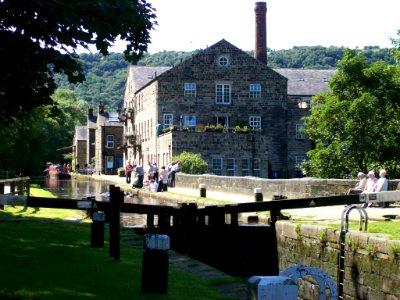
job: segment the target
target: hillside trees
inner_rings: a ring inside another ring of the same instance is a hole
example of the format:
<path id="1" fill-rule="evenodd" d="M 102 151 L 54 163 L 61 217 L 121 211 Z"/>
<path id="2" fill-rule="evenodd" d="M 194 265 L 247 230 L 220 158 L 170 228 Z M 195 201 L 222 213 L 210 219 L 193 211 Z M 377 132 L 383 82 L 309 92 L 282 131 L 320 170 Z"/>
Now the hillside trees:
<path id="1" fill-rule="evenodd" d="M 144 0 L 124 0 L 116 1 L 106 0 L 102 1 L 92 0 L 79 1 L 45 0 L 23 0 L 19 1 L 3 0 L 0 4 L 0 72 L 0 121 L 6 123 L 12 120 L 14 116 L 19 116 L 30 111 L 39 106 L 55 104 L 51 97 L 57 87 L 52 76 L 57 73 L 65 74 L 70 82 L 74 83 L 84 81 L 84 74 L 76 53 L 78 47 L 88 48 L 94 46 L 102 55 L 107 55 L 109 47 L 119 38 L 127 42 L 124 54 L 127 61 L 138 60 L 147 49 L 147 45 L 150 41 L 150 31 L 156 23 L 153 7 Z"/>
<path id="2" fill-rule="evenodd" d="M 83 99 L 93 107 L 98 107 L 97 106 L 101 100 L 108 110 L 115 110 L 118 108 L 122 108 L 123 103 L 124 91 L 128 73 L 128 62 L 124 59 L 124 55 L 121 53 L 111 53 L 106 57 L 105 57 L 99 53 L 93 54 L 87 54 L 85 53 L 80 55 L 80 59 L 86 79 L 84 82 L 76 84 L 69 83 L 66 77 L 61 75 L 56 75 L 55 79 L 58 86 L 74 91 L 77 97 Z"/>
<path id="3" fill-rule="evenodd" d="M 394 177 L 400 175 L 400 70 L 398 65 L 391 65 L 383 61 L 379 61 L 369 64 L 363 54 L 352 50 L 347 50 L 343 58 L 338 65 L 338 71 L 329 83 L 330 89 L 327 93 L 318 95 L 313 98 L 313 106 L 310 117 L 305 117 L 306 133 L 311 140 L 315 142 L 316 147 L 308 153 L 310 160 L 303 165 L 307 175 L 325 178 L 342 178 L 347 174 L 353 174 L 359 171 L 367 171 L 371 169 L 386 168 L 389 175 Z"/>

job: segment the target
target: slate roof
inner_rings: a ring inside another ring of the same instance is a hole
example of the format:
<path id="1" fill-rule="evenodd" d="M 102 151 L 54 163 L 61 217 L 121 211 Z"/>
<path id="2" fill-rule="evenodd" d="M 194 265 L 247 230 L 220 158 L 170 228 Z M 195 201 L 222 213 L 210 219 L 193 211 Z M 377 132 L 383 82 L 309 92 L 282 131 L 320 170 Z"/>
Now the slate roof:
<path id="1" fill-rule="evenodd" d="M 337 70 L 303 69 L 273 69 L 288 79 L 288 95 L 293 95 L 312 96 L 322 92 L 328 87 L 328 82 Z"/>
<path id="2" fill-rule="evenodd" d="M 124 122 L 120 121 L 115 119 L 115 115 L 117 115 L 117 113 L 110 113 L 106 112 L 104 113 L 99 113 L 98 116 L 98 123 L 103 126 L 114 127 L 122 127 L 124 126 Z M 111 120 L 110 118 L 111 115 Z"/>
<path id="3" fill-rule="evenodd" d="M 131 68 L 130 72 L 131 76 L 134 78 L 133 83 L 133 91 L 136 92 L 158 76 L 168 70 L 172 68 L 173 67 L 165 67 L 141 66 L 133 65 L 129 67 Z"/>
<path id="4" fill-rule="evenodd" d="M 328 87 L 328 82 L 337 70 L 306 69 L 272 69 L 288 79 L 288 95 L 295 95 L 312 96 L 322 92 Z M 133 65 L 131 68 L 131 75 L 134 78 L 133 83 L 134 85 L 133 90 L 136 92 L 158 76 L 172 68 L 173 67 L 157 67 L 139 66 Z"/>

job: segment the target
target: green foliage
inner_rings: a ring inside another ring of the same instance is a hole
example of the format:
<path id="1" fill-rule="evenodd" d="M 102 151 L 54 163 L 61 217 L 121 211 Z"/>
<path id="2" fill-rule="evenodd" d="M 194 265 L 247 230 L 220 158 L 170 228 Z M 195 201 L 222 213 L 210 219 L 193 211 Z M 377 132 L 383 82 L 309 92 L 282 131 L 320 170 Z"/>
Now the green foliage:
<path id="1" fill-rule="evenodd" d="M 199 50 L 195 50 L 197 51 L 189 52 L 164 51 L 155 54 L 149 55 L 151 54 L 145 54 L 141 60 L 139 60 L 138 65 L 151 66 L 174 66 L 178 64 L 183 61 L 188 59 L 199 52 Z"/>
<path id="2" fill-rule="evenodd" d="M 179 155 L 172 158 L 173 161 L 180 161 L 180 171 L 187 174 L 202 174 L 207 173 L 209 169 L 206 161 L 204 161 L 199 153 L 192 153 L 184 151 Z"/>
<path id="3" fill-rule="evenodd" d="M 247 127 L 246 125 L 242 127 L 238 125 L 236 125 L 233 130 L 234 133 L 249 133 L 250 129 L 249 131 L 248 125 Z"/>
<path id="4" fill-rule="evenodd" d="M 293 68 L 316 69 L 331 69 L 337 67 L 337 62 L 342 59 L 347 49 L 343 47 L 337 47 L 331 46 L 327 48 L 320 46 L 313 46 L 309 47 L 305 46 L 295 47 L 288 50 L 272 50 L 268 52 L 268 65 L 272 68 Z M 378 47 L 366 47 L 363 49 L 354 50 L 358 53 L 362 53 L 369 63 L 370 63 L 380 60 L 384 60 L 391 64 L 395 62 L 392 56 L 393 49 L 381 49 Z"/>
<path id="5" fill-rule="evenodd" d="M 320 46 L 303 46 L 285 50 L 268 50 L 268 66 L 272 68 L 294 68 L 317 69 L 332 69 L 337 67 L 337 62 L 344 57 L 343 56 L 347 48 L 330 46 L 328 48 Z M 138 61 L 138 65 L 153 66 L 174 66 L 196 54 L 200 51 L 196 50 L 192 52 L 163 51 L 153 54 L 146 54 Z M 368 46 L 363 49 L 354 50 L 358 53 L 363 53 L 369 63 L 379 60 L 383 60 L 393 65 L 395 61 L 392 56 L 393 49 L 389 49 L 385 48 L 381 49 L 376 46 Z M 246 51 L 249 55 L 253 56 L 253 51 Z"/>
<path id="6" fill-rule="evenodd" d="M 301 226 L 301 224 L 296 224 L 295 229 L 295 231 L 297 235 L 298 239 L 302 239 Z"/>
<path id="7" fill-rule="evenodd" d="M 348 50 L 338 65 L 339 69 L 330 82 L 330 91 L 313 97 L 313 105 L 310 116 L 304 119 L 306 127 L 305 131 L 308 136 L 315 144 L 315 148 L 308 153 L 310 160 L 302 164 L 308 176 L 327 178 L 342 178 L 347 174 L 354 174 L 360 170 L 367 171 L 371 169 L 386 168 L 391 177 L 399 176 L 400 148 L 400 84 L 399 67 L 380 61 L 370 64 L 361 53 Z"/>
<path id="8" fill-rule="evenodd" d="M 226 126 L 225 126 L 218 124 L 216 125 L 207 125 L 204 127 L 204 131 L 207 132 L 226 132 L 227 130 Z"/>
<path id="9" fill-rule="evenodd" d="M 128 73 L 128 62 L 126 62 L 122 53 L 111 53 L 109 56 L 105 57 L 98 53 L 96 54 L 81 54 L 79 60 L 83 67 L 86 79 L 84 83 L 73 84 L 69 83 L 67 77 L 60 74 L 55 76 L 56 83 L 59 87 L 68 89 L 74 91 L 78 98 L 83 99 L 92 106 L 97 106 L 100 101 L 104 104 L 107 110 L 115 110 L 123 106 L 124 91 Z"/>
<path id="10" fill-rule="evenodd" d="M 71 145 L 72 143 L 75 125 L 84 124 L 86 120 L 87 104 L 81 100 L 77 99 L 73 92 L 65 90 L 58 90 L 53 96 L 54 106 L 48 106 L 34 109 L 29 113 L 23 115 L 23 119 L 14 119 L 10 121 L 9 126 L 3 128 L 0 132 L 0 139 L 8 143 L 0 143 L 0 154 L 2 158 L 0 161 L 0 170 L 10 170 L 10 176 L 21 174 L 26 175 L 41 174 L 47 161 L 64 163 L 63 156 L 57 149 Z"/>
<path id="11" fill-rule="evenodd" d="M 318 236 L 320 244 L 323 246 L 325 246 L 328 242 L 328 238 L 327 231 L 325 228 L 324 230 L 319 232 L 319 236 Z"/>
<path id="12" fill-rule="evenodd" d="M 400 247 L 399 245 L 395 245 L 393 244 L 389 246 L 389 252 L 390 256 L 392 259 L 396 259 L 396 260 L 400 259 Z"/>
<path id="13" fill-rule="evenodd" d="M 80 47 L 87 49 L 91 46 L 96 48 L 102 55 L 109 55 L 108 49 L 118 38 L 127 42 L 124 54 L 128 61 L 138 60 L 147 50 L 147 45 L 150 41 L 150 31 L 156 23 L 154 11 L 151 5 L 144 1 L 121 0 L 117 2 L 109 0 L 100 1 L 94 0 L 89 0 L 81 2 L 56 0 L 17 1 L 3 0 L 0 4 L 0 55 L 1 59 L 0 80 L 0 121 L 5 123 L 24 112 L 30 112 L 34 108 L 53 103 L 51 97 L 56 88 L 53 75 L 57 73 L 65 74 L 72 83 L 83 82 L 85 78 L 82 67 L 77 59 L 76 50 Z"/>

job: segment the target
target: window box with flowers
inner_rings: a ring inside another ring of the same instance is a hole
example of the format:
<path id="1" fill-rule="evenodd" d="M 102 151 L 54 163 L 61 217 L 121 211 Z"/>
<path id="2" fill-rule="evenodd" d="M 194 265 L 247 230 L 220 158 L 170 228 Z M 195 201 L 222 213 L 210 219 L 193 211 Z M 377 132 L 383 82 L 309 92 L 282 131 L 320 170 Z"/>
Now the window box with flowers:
<path id="1" fill-rule="evenodd" d="M 172 125 L 174 126 L 167 127 L 163 129 L 163 133 L 169 132 L 172 131 L 177 131 L 179 129 L 177 125 Z"/>
<path id="2" fill-rule="evenodd" d="M 244 126 L 242 127 L 237 125 L 237 126 L 234 127 L 233 130 L 234 133 L 240 133 L 245 134 L 249 133 L 250 130 L 249 130 L 248 126 Z"/>
<path id="3" fill-rule="evenodd" d="M 207 132 L 225 132 L 227 131 L 226 126 L 223 126 L 219 124 L 215 125 L 207 125 L 204 127 L 204 131 Z"/>

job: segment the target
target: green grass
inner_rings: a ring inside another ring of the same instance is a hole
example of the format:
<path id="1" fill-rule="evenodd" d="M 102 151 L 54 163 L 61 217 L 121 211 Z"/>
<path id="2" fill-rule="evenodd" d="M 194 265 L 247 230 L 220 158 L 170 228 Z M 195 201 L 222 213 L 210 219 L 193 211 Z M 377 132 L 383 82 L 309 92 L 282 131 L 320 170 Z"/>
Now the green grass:
<path id="1" fill-rule="evenodd" d="M 5 210 L 0 210 L 0 255 L 1 259 L 0 276 L 1 280 L 0 291 L 0 299 L 156 299 L 192 299 L 196 300 L 217 299 L 235 299 L 221 295 L 215 288 L 216 282 L 212 280 L 206 280 L 200 279 L 191 274 L 171 267 L 169 273 L 168 291 L 167 295 L 141 293 L 141 279 L 142 251 L 135 248 L 125 242 L 121 241 L 121 260 L 116 262 L 109 255 L 108 237 L 106 232 L 104 248 L 90 248 L 90 224 L 83 222 L 68 222 L 63 219 L 82 217 L 83 213 L 79 210 L 32 208 L 5 206 Z M 51 193 L 37 188 L 31 188 L 31 196 L 54 197 Z"/>
<path id="2" fill-rule="evenodd" d="M 14 219 L 31 217 L 34 218 L 40 218 L 57 220 L 72 219 L 80 219 L 85 218 L 85 213 L 80 210 L 57 209 L 43 208 L 36 208 L 16 206 L 5 206 L 5 210 L 0 212 L 0 219 Z M 39 197 L 56 198 L 51 192 L 38 188 L 34 186 L 30 188 L 30 196 L 35 197 Z"/>
<path id="3" fill-rule="evenodd" d="M 391 239 L 400 240 L 400 220 L 388 220 L 386 221 L 369 221 L 367 225 L 367 232 L 385 236 L 386 238 Z M 324 226 L 331 227 L 339 229 L 341 228 L 341 223 L 329 223 L 313 221 L 309 221 L 305 222 L 300 219 L 292 220 L 293 223 L 299 224 L 303 224 Z M 353 221 L 349 221 L 349 230 L 355 231 L 359 231 L 359 222 Z M 364 230 L 364 225 L 363 228 Z"/>

